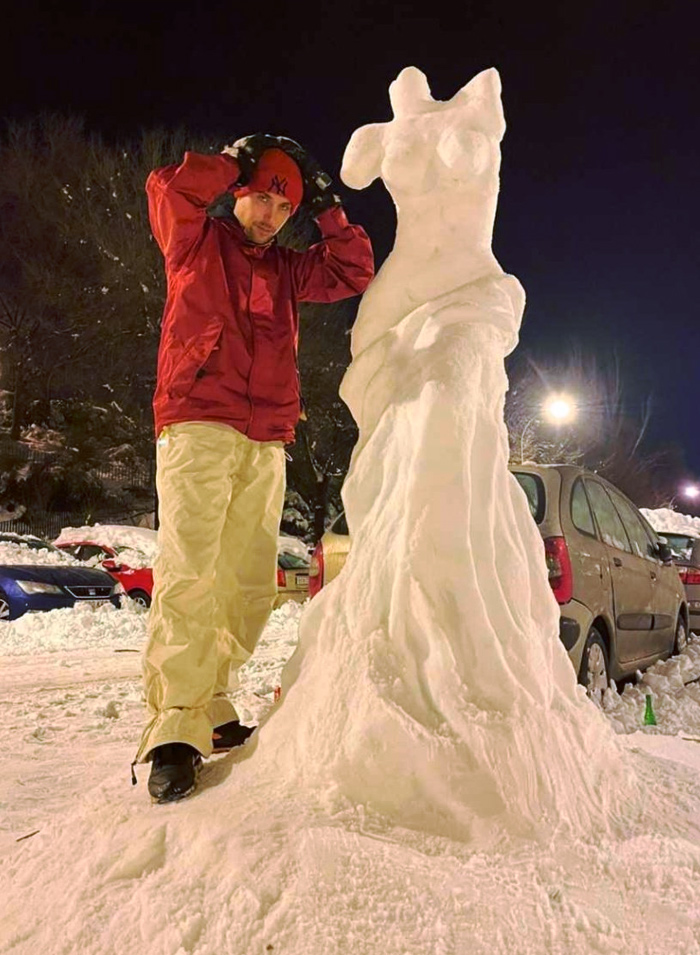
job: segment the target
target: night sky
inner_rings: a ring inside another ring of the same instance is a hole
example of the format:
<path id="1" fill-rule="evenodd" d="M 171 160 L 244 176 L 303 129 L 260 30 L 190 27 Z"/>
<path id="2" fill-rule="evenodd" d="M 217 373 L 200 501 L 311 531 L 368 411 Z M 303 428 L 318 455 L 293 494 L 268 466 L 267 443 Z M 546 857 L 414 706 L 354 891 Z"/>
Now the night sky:
<path id="1" fill-rule="evenodd" d="M 697 306 L 700 205 L 700 47 L 693 2 L 590 0 L 585 4 L 397 2 L 346 0 L 334 4 L 198 2 L 86 3 L 63 7 L 29 1 L 17 5 L 3 32 L 4 80 L 0 115 L 17 119 L 46 109 L 83 114 L 90 128 L 111 137 L 132 136 L 145 126 L 185 126 L 223 143 L 259 130 L 298 138 L 336 178 L 345 144 L 356 126 L 391 119 L 387 87 L 403 66 L 416 65 L 427 74 L 435 98 L 448 99 L 479 70 L 495 65 L 501 74 L 508 130 L 503 145 L 502 188 L 494 248 L 504 268 L 519 277 L 529 295 L 520 348 L 539 362 L 562 362 L 574 348 L 596 356 L 619 356 L 628 412 L 634 413 L 643 399 L 653 395 L 652 440 L 680 442 L 688 464 L 700 478 L 700 445 L 696 429 L 700 335 Z M 394 209 L 381 184 L 347 197 L 350 216 L 368 228 L 380 263 L 392 246 Z"/>

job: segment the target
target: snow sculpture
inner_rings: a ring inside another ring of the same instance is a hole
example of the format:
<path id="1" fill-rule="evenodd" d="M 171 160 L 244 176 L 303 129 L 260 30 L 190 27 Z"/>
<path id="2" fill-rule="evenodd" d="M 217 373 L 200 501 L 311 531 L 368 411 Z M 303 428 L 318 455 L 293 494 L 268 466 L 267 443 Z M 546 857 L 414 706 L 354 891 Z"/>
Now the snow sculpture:
<path id="1" fill-rule="evenodd" d="M 300 646 L 286 673 L 284 705 L 261 737 L 261 757 L 268 742 L 307 784 L 333 798 L 332 805 L 363 804 L 402 825 L 460 838 L 498 838 L 504 832 L 529 834 L 556 824 L 572 828 L 607 825 L 628 788 L 621 754 L 605 721 L 576 684 L 573 669 L 558 638 L 558 609 L 547 581 L 542 542 L 518 484 L 508 471 L 508 442 L 502 413 L 507 385 L 503 359 L 515 346 L 525 298 L 518 280 L 504 273 L 490 249 L 499 185 L 500 141 L 505 130 L 497 71 L 483 71 L 448 102 L 434 101 L 422 72 L 407 67 L 389 88 L 394 120 L 357 129 L 346 150 L 341 176 L 350 187 L 363 188 L 380 175 L 397 205 L 396 246 L 364 297 L 353 333 L 353 359 L 341 391 L 361 430 L 343 494 L 353 546 L 344 572 L 312 602 L 302 621 Z"/>

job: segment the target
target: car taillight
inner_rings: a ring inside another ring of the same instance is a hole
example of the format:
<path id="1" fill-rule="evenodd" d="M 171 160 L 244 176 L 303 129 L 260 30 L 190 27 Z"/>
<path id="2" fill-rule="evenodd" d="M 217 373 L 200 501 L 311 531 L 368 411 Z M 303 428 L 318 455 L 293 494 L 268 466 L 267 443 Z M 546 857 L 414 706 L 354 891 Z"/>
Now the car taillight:
<path id="1" fill-rule="evenodd" d="M 286 578 L 285 571 L 280 567 L 278 567 L 277 572 L 277 588 L 283 587 L 282 588 L 286 587 Z"/>
<path id="2" fill-rule="evenodd" d="M 681 580 L 684 585 L 695 585 L 700 584 L 700 568 L 692 567 L 679 567 L 678 569 Z"/>
<path id="3" fill-rule="evenodd" d="M 565 539 L 561 537 L 551 537 L 544 540 L 545 553 L 550 585 L 558 604 L 565 604 L 571 599 L 573 591 L 573 576 L 570 558 Z"/>
<path id="4" fill-rule="evenodd" d="M 309 572 L 309 593 L 311 599 L 323 588 L 324 566 L 323 545 L 319 540 L 314 550 L 310 561 Z"/>

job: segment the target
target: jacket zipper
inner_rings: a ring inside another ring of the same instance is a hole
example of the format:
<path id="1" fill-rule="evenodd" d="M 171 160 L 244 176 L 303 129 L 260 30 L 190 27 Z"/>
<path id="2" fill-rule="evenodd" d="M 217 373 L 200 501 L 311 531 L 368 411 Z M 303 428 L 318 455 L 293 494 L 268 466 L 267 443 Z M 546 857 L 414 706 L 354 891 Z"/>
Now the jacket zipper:
<path id="1" fill-rule="evenodd" d="M 255 362 L 255 354 L 256 350 L 255 343 L 255 330 L 251 310 L 251 302 L 253 285 L 254 269 L 252 258 L 250 261 L 250 282 L 247 307 L 248 307 L 248 317 L 251 334 L 251 343 L 252 349 L 250 373 L 248 378 L 247 395 L 250 409 L 248 421 L 245 434 L 249 435 L 252 426 L 254 410 L 252 395 L 252 381 Z"/>

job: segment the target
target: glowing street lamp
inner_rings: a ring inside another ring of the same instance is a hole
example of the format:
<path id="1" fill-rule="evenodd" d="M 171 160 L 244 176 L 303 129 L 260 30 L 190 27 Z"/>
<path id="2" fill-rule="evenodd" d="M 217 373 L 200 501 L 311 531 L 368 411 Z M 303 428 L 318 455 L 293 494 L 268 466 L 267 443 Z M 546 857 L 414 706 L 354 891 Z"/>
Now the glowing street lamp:
<path id="1" fill-rule="evenodd" d="M 700 487 L 694 484 L 690 484 L 683 487 L 681 491 L 684 497 L 694 500 L 700 497 Z"/>
<path id="2" fill-rule="evenodd" d="M 527 429 L 532 424 L 541 416 L 546 420 L 554 424 L 563 424 L 575 419 L 577 409 L 574 400 L 563 394 L 549 396 L 542 405 L 541 409 L 526 422 L 521 432 L 520 459 L 522 464 L 524 460 L 524 440 Z"/>
<path id="3" fill-rule="evenodd" d="M 542 410 L 545 417 L 554 423 L 565 423 L 575 417 L 576 411 L 576 407 L 573 401 L 565 395 L 551 396 L 545 403 Z"/>

